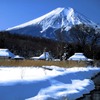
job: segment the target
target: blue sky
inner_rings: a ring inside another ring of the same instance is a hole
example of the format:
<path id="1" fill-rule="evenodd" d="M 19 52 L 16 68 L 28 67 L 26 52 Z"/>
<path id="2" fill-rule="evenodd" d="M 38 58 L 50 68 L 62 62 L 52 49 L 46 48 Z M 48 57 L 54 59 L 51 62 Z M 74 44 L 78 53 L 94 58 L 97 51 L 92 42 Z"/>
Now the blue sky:
<path id="1" fill-rule="evenodd" d="M 0 30 L 2 30 L 18 25 L 34 19 L 43 15 L 59 7 L 64 7 L 66 8 L 71 7 L 75 9 L 77 11 L 84 15 L 91 20 L 96 23 L 100 24 L 100 0 L 0 0 Z"/>

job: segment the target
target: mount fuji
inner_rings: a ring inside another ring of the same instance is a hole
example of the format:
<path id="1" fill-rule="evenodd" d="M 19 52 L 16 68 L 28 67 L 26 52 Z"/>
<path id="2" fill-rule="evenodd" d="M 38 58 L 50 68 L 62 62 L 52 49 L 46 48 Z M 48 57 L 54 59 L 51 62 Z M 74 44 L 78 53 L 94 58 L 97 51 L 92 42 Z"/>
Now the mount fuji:
<path id="1" fill-rule="evenodd" d="M 87 18 L 76 11 L 72 8 L 58 8 L 50 12 L 49 13 L 42 16 L 38 18 L 25 23 L 11 28 L 6 29 L 6 31 L 9 31 L 11 33 L 15 33 L 19 34 L 28 35 L 35 37 L 42 37 L 52 39 L 57 39 L 55 32 L 58 29 L 62 27 L 64 27 L 66 31 L 70 30 L 72 26 L 81 24 L 85 24 L 89 26 L 95 27 L 96 25 L 95 23 L 91 21 Z"/>

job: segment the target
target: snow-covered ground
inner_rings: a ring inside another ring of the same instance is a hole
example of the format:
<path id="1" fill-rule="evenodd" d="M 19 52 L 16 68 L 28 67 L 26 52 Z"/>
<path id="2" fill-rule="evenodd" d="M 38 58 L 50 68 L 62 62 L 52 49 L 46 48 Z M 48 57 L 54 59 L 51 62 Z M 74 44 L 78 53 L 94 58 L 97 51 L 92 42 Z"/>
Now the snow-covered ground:
<path id="1" fill-rule="evenodd" d="M 78 68 L 79 67 L 69 68 L 62 68 L 54 66 L 43 66 L 42 68 L 38 67 L 5 67 L 1 66 L 0 69 L 0 100 L 64 100 L 66 99 L 71 100 L 75 100 L 75 99 L 80 97 L 84 94 L 88 93 L 92 90 L 94 89 L 94 84 L 92 80 L 91 81 L 91 77 L 95 76 L 99 71 L 100 73 L 100 68 L 93 67 L 82 68 L 84 67 Z"/>

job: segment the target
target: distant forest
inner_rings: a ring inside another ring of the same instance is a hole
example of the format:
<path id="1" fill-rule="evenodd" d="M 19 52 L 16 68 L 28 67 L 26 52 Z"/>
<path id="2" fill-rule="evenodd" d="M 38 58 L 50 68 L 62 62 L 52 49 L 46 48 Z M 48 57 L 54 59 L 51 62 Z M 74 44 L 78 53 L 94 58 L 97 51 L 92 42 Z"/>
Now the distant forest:
<path id="1" fill-rule="evenodd" d="M 0 48 L 6 48 L 10 50 L 12 52 L 17 55 L 19 55 L 23 56 L 27 58 L 34 56 L 38 56 L 43 53 L 44 49 L 45 50 L 51 53 L 52 53 L 53 56 L 57 57 L 61 55 L 60 53 L 62 53 L 62 50 L 61 50 L 63 47 L 65 43 L 63 43 L 56 41 L 48 39 L 36 37 L 27 36 L 23 35 L 16 34 L 12 34 L 8 32 L 0 32 Z"/>
<path id="2" fill-rule="evenodd" d="M 61 29 L 56 30 L 56 34 L 58 34 L 59 40 L 59 41 L 52 40 L 44 38 L 35 37 L 22 35 L 17 34 L 13 34 L 4 31 L 0 32 L 0 48 L 6 48 L 8 49 L 16 55 L 20 55 L 26 57 L 24 58 L 29 58 L 33 56 L 38 56 L 43 53 L 44 49 L 45 50 L 49 52 L 53 55 L 54 58 L 61 58 L 61 56 L 65 53 L 63 52 L 68 52 L 67 58 L 74 54 L 76 52 L 83 52 L 87 57 L 95 59 L 100 59 L 100 33 L 95 33 L 95 30 L 91 28 L 81 25 L 77 25 L 72 28 L 71 29 L 68 33 L 72 38 L 74 42 L 75 37 L 78 41 L 77 43 L 73 42 L 70 42 L 62 41 L 63 39 L 63 37 L 59 36 L 63 34 L 63 32 L 65 33 L 64 29 L 61 34 Z M 85 41 L 87 41 L 86 38 L 93 39 L 91 43 Z"/>

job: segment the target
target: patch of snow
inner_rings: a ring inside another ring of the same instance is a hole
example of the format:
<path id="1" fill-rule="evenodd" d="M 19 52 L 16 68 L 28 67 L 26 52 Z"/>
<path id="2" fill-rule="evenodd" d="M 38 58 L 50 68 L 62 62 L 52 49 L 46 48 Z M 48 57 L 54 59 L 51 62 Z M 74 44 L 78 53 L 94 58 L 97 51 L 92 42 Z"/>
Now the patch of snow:
<path id="1" fill-rule="evenodd" d="M 0 99 L 5 100 L 49 100 L 47 99 L 56 100 L 64 100 L 62 99 L 74 100 L 77 98 L 81 97 L 83 94 L 88 93 L 95 88 L 93 81 L 92 82 L 91 77 L 95 76 L 96 74 L 100 72 L 100 68 L 92 67 L 82 68 L 84 67 L 78 68 L 79 67 L 69 68 L 62 68 L 55 66 L 43 66 L 42 68 L 38 67 L 5 67 L 1 66 L 0 69 Z M 51 70 L 48 69 L 53 69 Z"/>

